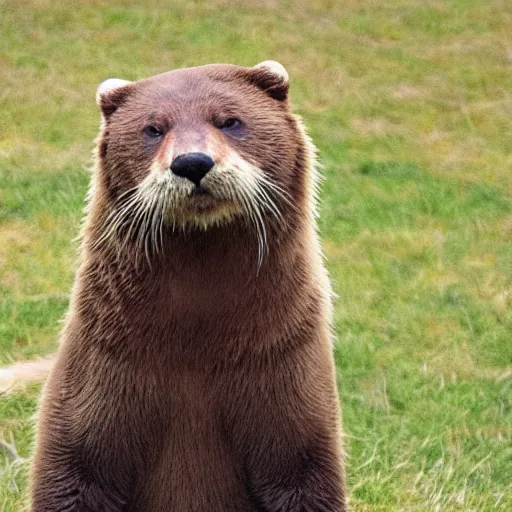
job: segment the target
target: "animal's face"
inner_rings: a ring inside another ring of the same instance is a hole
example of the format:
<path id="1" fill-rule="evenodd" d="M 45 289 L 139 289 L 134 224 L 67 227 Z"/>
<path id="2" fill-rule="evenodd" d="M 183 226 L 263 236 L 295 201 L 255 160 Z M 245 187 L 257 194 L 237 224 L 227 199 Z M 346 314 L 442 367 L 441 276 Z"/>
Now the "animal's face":
<path id="1" fill-rule="evenodd" d="M 115 233 L 119 227 L 129 225 L 135 237 L 156 245 L 166 229 L 208 228 L 213 225 L 228 223 L 236 218 L 244 219 L 255 228 L 262 246 L 265 242 L 266 223 L 271 217 L 280 218 L 284 208 L 293 208 L 298 198 L 294 197 L 305 178 L 305 140 L 294 116 L 290 113 L 287 99 L 288 79 L 285 69 L 277 63 L 267 62 L 252 68 L 223 65 L 213 65 L 174 71 L 136 82 L 125 82 L 114 78 L 100 85 L 97 97 L 103 116 L 103 127 L 99 142 L 99 179 L 112 205 L 109 222 L 109 234 Z"/>

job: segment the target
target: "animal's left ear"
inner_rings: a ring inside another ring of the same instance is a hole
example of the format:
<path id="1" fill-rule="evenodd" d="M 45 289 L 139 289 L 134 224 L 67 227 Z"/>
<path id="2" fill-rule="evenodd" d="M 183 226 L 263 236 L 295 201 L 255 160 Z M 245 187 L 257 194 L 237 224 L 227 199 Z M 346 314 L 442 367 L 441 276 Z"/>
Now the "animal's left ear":
<path id="1" fill-rule="evenodd" d="M 276 100 L 283 101 L 287 99 L 289 88 L 289 78 L 286 69 L 278 62 L 269 60 L 259 64 L 250 69 L 250 81 L 256 85 L 270 96 Z"/>

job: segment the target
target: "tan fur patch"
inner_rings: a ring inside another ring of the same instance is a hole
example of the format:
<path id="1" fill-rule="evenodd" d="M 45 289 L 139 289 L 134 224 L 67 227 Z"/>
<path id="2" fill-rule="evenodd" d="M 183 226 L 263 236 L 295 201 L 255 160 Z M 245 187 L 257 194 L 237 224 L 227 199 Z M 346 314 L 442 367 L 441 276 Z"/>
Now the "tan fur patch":
<path id="1" fill-rule="evenodd" d="M 11 391 L 19 387 L 22 387 L 34 382 L 41 382 L 45 380 L 54 364 L 55 356 L 49 356 L 38 360 L 22 362 L 18 362 L 8 366 L 0 368 L 0 392 Z"/>

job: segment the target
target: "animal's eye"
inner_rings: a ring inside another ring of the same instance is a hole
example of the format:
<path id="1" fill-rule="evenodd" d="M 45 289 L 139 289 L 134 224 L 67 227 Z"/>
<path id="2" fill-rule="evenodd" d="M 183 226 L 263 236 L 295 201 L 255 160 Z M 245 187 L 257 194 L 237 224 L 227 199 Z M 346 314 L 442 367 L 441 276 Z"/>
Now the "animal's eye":
<path id="1" fill-rule="evenodd" d="M 235 130 L 241 127 L 243 123 L 239 120 L 235 118 L 227 118 L 227 119 L 215 122 L 215 125 L 218 129 L 223 130 Z"/>
<path id="2" fill-rule="evenodd" d="M 146 135 L 152 138 L 157 138 L 162 136 L 163 132 L 161 131 L 156 127 L 152 125 L 148 125 L 143 130 Z"/>

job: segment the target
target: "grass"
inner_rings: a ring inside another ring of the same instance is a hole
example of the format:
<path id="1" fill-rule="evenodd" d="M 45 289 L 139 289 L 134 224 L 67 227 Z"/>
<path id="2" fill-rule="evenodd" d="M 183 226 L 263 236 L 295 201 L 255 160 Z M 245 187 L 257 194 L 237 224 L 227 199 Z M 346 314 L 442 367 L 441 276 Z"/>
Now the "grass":
<path id="1" fill-rule="evenodd" d="M 352 507 L 357 511 L 512 511 L 512 197 L 512 4 L 499 1 L 458 0 L 419 2 L 414 0 L 274 1 L 146 2 L 146 6 L 126 1 L 4 0 L 0 5 L 0 363 L 28 358 L 53 351 L 73 276 L 77 236 L 88 178 L 91 143 L 97 133 L 98 117 L 93 97 L 98 83 L 109 77 L 136 79 L 174 68 L 213 62 L 230 62 L 249 65 L 271 58 L 281 61 L 292 76 L 292 98 L 318 146 L 325 167 L 321 211 L 321 234 L 336 292 L 336 355 L 346 434 L 348 480 Z M 26 507 L 27 465 L 33 437 L 33 420 L 39 388 L 0 397 L 0 437 L 15 449 L 0 449 L 0 511 L 19 511 Z"/>

